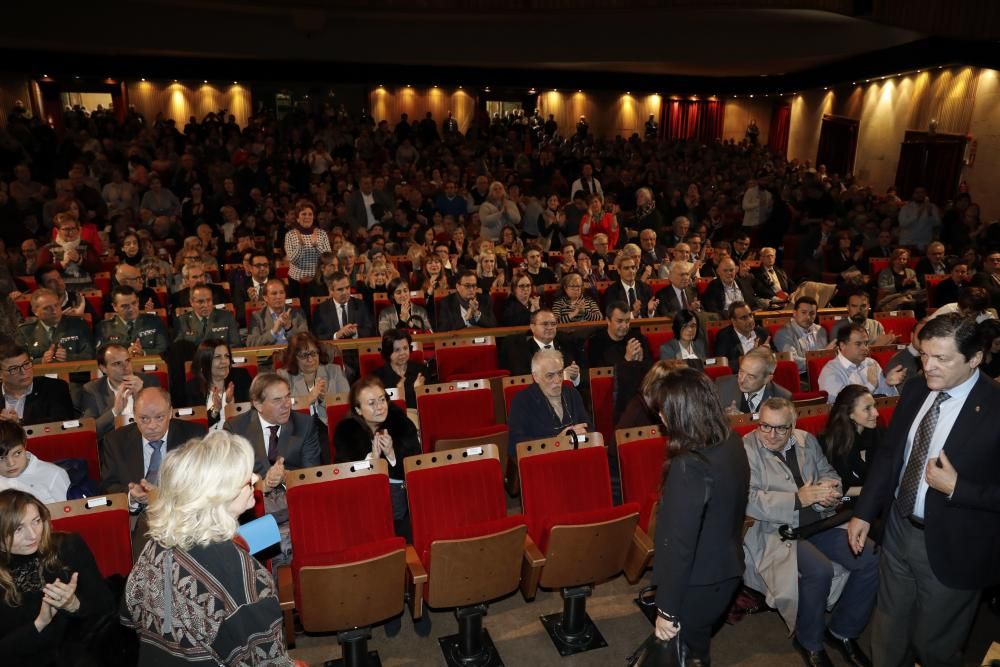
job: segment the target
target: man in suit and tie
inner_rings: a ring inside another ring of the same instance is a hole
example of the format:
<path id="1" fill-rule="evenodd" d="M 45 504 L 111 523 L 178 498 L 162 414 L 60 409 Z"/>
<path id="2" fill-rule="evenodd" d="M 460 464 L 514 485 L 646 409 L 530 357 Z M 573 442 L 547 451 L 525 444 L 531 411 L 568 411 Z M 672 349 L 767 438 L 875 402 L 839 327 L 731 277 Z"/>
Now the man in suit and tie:
<path id="1" fill-rule="evenodd" d="M 98 438 L 102 438 L 114 429 L 116 418 L 120 416 L 127 418 L 134 417 L 134 399 L 141 390 L 147 387 L 160 387 L 157 377 L 145 374 L 134 373 L 128 348 L 120 344 L 112 343 L 99 349 L 97 355 L 97 364 L 104 376 L 86 383 L 80 396 L 80 406 L 83 416 L 95 419 Z"/>
<path id="2" fill-rule="evenodd" d="M 739 362 L 738 374 L 716 378 L 715 387 L 721 404 L 727 414 L 753 414 L 758 412 L 762 403 L 773 396 L 791 400 L 791 393 L 788 389 L 774 383 L 773 376 L 777 362 L 774 353 L 766 347 L 758 346 L 746 353 Z"/>
<path id="3" fill-rule="evenodd" d="M 435 306 L 436 316 L 436 330 L 440 332 L 464 329 L 474 327 L 487 328 L 496 327 L 496 322 L 492 302 L 488 294 L 477 294 L 478 280 L 475 271 L 466 269 L 460 272 L 456 284 L 456 291 L 443 299 Z"/>
<path id="4" fill-rule="evenodd" d="M 231 347 L 242 347 L 238 324 L 233 316 L 228 310 L 215 309 L 212 291 L 208 285 L 197 285 L 191 291 L 191 310 L 176 318 L 176 334 L 175 341 L 186 341 L 196 346 L 206 339 L 221 339 Z"/>
<path id="5" fill-rule="evenodd" d="M 23 425 L 27 425 L 73 419 L 76 413 L 72 401 L 67 383 L 63 380 L 34 376 L 33 363 L 26 349 L 13 343 L 0 344 L 0 393 L 3 399 L 1 418 L 19 422 Z"/>
<path id="6" fill-rule="evenodd" d="M 287 522 L 287 505 L 283 483 L 285 471 L 321 465 L 321 449 L 313 417 L 292 410 L 291 395 L 287 381 L 275 373 L 264 373 L 256 376 L 250 388 L 250 396 L 253 409 L 226 421 L 223 429 L 244 436 L 254 449 L 254 472 L 261 477 L 264 489 L 265 512 L 275 515 L 282 537 L 282 554 L 290 560 L 291 548 Z"/>
<path id="7" fill-rule="evenodd" d="M 878 597 L 872 630 L 873 660 L 879 666 L 912 665 L 915 659 L 924 665 L 962 665 L 962 650 L 974 621 L 982 589 L 1000 583 L 1000 429 L 996 428 L 995 410 L 1000 403 L 1000 385 L 980 372 L 983 351 L 973 319 L 951 313 L 928 321 L 919 334 L 924 376 L 910 381 L 895 409 L 893 418 L 874 458 L 846 534 L 851 547 L 857 554 L 877 516 L 885 518 Z"/>
<path id="8" fill-rule="evenodd" d="M 615 261 L 620 279 L 608 286 L 605 296 L 605 303 L 609 304 L 618 300 L 626 303 L 632 318 L 650 317 L 655 314 L 659 301 L 653 297 L 652 290 L 648 285 L 637 278 L 638 262 L 631 256 L 620 252 Z"/>
<path id="9" fill-rule="evenodd" d="M 244 254 L 241 267 L 233 270 L 227 276 L 232 294 L 232 300 L 239 320 L 249 325 L 245 317 L 246 306 L 251 303 L 262 302 L 264 298 L 266 284 L 270 276 L 271 268 L 270 260 L 267 254 L 251 248 Z"/>
<path id="10" fill-rule="evenodd" d="M 731 304 L 727 312 L 730 325 L 721 329 L 716 336 L 714 352 L 716 356 L 727 357 L 729 368 L 734 369 L 739 367 L 739 358 L 759 346 L 767 346 L 769 342 L 769 335 L 767 329 L 756 325 L 752 309 L 745 303 L 738 301 Z"/>
<path id="11" fill-rule="evenodd" d="M 249 330 L 247 340 L 247 346 L 257 346 L 287 344 L 290 338 L 299 332 L 308 332 L 308 325 L 301 309 L 286 304 L 286 291 L 284 282 L 276 278 L 267 281 L 264 299 L 265 307 L 254 313 L 248 322 Z"/>
<path id="12" fill-rule="evenodd" d="M 642 230 L 639 234 L 639 239 L 641 251 L 639 273 L 641 274 L 647 266 L 652 267 L 652 275 L 656 275 L 661 264 L 666 261 L 669 256 L 667 248 L 657 243 L 657 234 L 655 230 L 651 228 L 647 228 Z"/>
<path id="13" fill-rule="evenodd" d="M 317 338 L 325 340 L 331 339 L 362 338 L 375 336 L 375 330 L 372 317 L 362 300 L 350 298 L 350 280 L 347 275 L 339 272 L 332 275 L 331 299 L 320 304 L 313 315 L 313 330 Z"/>
<path id="14" fill-rule="evenodd" d="M 703 296 L 703 306 L 705 310 L 715 313 L 720 316 L 724 315 L 732 303 L 740 301 L 755 307 L 757 300 L 749 280 L 737 275 L 737 265 L 730 257 L 719 262 L 716 270 L 717 276 L 708 286 Z"/>
<path id="15" fill-rule="evenodd" d="M 52 291 L 45 288 L 41 288 L 32 293 L 30 303 L 36 321 L 18 325 L 15 338 L 17 343 L 29 351 L 33 361 L 46 363 L 87 359 L 92 359 L 94 355 L 90 329 L 81 318 L 63 315 L 58 296 Z"/>
<path id="16" fill-rule="evenodd" d="M 148 503 L 149 495 L 157 486 L 160 465 L 165 454 L 193 439 L 201 437 L 205 434 L 205 427 L 197 423 L 173 419 L 169 395 L 163 388 L 154 387 L 140 390 L 133 401 L 135 422 L 114 430 L 105 437 L 101 453 L 101 493 L 127 493 L 129 510 L 133 517 L 133 555 L 137 556 L 145 544 L 145 507 Z"/>
<path id="17" fill-rule="evenodd" d="M 537 351 L 544 349 L 555 349 L 563 355 L 564 365 L 564 378 L 579 386 L 581 374 L 571 344 L 558 335 L 558 322 L 552 310 L 547 308 L 542 308 L 532 313 L 529 326 L 530 336 L 511 336 L 506 339 L 506 355 L 507 367 L 513 375 L 526 375 L 531 373 L 531 361 Z"/>
<path id="18" fill-rule="evenodd" d="M 670 266 L 670 284 L 659 291 L 656 295 L 658 302 L 656 315 L 662 317 L 673 317 L 679 310 L 691 310 L 697 313 L 701 311 L 702 307 L 695 288 L 691 284 L 691 274 L 694 266 L 687 262 L 675 260 Z"/>
<path id="19" fill-rule="evenodd" d="M 771 247 L 763 247 L 760 252 L 760 266 L 751 270 L 753 282 L 752 284 L 755 295 L 760 299 L 768 301 L 770 306 L 779 306 L 787 303 L 789 296 L 794 290 L 794 285 L 784 270 L 776 266 L 776 250 Z"/>

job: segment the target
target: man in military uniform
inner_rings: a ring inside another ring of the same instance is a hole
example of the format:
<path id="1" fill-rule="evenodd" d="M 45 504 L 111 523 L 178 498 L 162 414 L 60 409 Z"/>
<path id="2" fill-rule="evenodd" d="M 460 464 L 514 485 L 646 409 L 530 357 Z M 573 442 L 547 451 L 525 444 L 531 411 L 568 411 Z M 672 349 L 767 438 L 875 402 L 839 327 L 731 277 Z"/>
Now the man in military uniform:
<path id="1" fill-rule="evenodd" d="M 175 327 L 176 334 L 175 341 L 188 341 L 196 345 L 207 339 L 221 339 L 232 347 L 242 347 L 239 331 L 239 327 L 233 315 L 229 311 L 215 309 L 212 291 L 210 285 L 195 285 L 191 290 L 190 298 L 193 309 L 177 317 Z"/>
<path id="2" fill-rule="evenodd" d="M 164 324 L 160 317 L 154 314 L 141 312 L 138 294 L 135 289 L 127 285 L 119 285 L 112 290 L 112 305 L 116 314 L 114 318 L 103 321 L 97 326 L 96 341 L 98 349 L 111 343 L 128 347 L 132 356 L 161 355 L 169 346 L 169 338 Z"/>
<path id="3" fill-rule="evenodd" d="M 46 363 L 87 359 L 93 359 L 95 355 L 90 328 L 80 317 L 64 316 L 58 295 L 50 289 L 40 288 L 31 295 L 31 309 L 37 320 L 19 325 L 16 334 L 16 343 L 27 350 L 33 362 Z"/>

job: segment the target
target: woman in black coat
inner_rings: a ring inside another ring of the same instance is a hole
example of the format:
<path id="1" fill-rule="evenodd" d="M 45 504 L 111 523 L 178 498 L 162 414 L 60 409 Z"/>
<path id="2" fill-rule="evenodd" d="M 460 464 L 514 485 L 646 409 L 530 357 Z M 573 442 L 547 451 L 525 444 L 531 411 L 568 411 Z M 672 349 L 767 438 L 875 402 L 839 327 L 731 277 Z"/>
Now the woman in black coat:
<path id="1" fill-rule="evenodd" d="M 412 336 L 404 329 L 391 329 L 383 333 L 380 352 L 385 364 L 371 372 L 388 388 L 398 388 L 402 381 L 407 409 L 416 413 L 416 388 L 434 381 L 426 364 L 411 360 Z"/>
<path id="2" fill-rule="evenodd" d="M 872 393 L 863 385 L 847 385 L 838 395 L 830 411 L 826 428 L 819 441 L 827 459 L 840 476 L 845 491 L 851 487 L 863 486 L 867 474 L 869 462 L 873 461 L 884 431 L 878 427 L 878 413 Z"/>
<path id="3" fill-rule="evenodd" d="M 347 398 L 352 412 L 338 424 L 334 433 L 335 463 L 385 458 L 389 465 L 389 479 L 394 518 L 394 528 L 397 535 L 405 538 L 409 543 L 412 539 L 405 491 L 403 462 L 404 458 L 421 453 L 421 447 L 416 427 L 403 410 L 389 402 L 383 383 L 377 377 L 370 375 L 354 383 Z"/>
<path id="4" fill-rule="evenodd" d="M 685 647 L 691 663 L 710 664 L 710 641 L 713 627 L 726 612 L 741 583 L 744 566 L 742 530 L 749 491 L 750 469 L 741 440 L 730 428 L 711 381 L 700 371 L 687 367 L 668 370 L 654 403 L 659 406 L 671 452 L 662 490 L 661 505 L 666 510 L 659 513 L 656 530 L 653 582 L 657 585 L 655 635 L 662 640 L 669 640 L 678 635 Z"/>
<path id="5" fill-rule="evenodd" d="M 185 385 L 185 406 L 206 406 L 208 413 L 208 424 L 210 429 L 216 430 L 221 429 L 224 421 L 225 406 L 234 403 L 249 401 L 251 378 L 247 370 L 233 366 L 231 349 L 222 339 L 208 339 L 199 344 L 192 361 L 192 377 Z"/>

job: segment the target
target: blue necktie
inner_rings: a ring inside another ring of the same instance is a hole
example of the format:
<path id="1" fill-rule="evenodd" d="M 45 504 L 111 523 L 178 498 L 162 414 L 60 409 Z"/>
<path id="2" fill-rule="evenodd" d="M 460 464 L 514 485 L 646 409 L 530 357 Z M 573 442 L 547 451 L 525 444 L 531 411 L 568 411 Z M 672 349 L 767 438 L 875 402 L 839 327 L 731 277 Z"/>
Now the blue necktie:
<path id="1" fill-rule="evenodd" d="M 164 442 L 162 439 L 148 442 L 153 449 L 149 464 L 145 478 L 151 485 L 158 485 L 159 468 L 162 460 L 162 454 L 161 450 Z"/>

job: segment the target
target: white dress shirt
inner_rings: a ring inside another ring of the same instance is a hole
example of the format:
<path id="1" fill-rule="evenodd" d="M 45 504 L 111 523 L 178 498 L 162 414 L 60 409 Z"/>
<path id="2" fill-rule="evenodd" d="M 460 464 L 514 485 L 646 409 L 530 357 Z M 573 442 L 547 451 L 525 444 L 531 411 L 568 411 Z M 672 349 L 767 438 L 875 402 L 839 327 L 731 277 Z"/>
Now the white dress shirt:
<path id="1" fill-rule="evenodd" d="M 0 476 L 0 491 L 11 489 L 23 491 L 32 495 L 45 504 L 65 501 L 70 482 L 68 474 L 64 469 L 52 463 L 40 460 L 29 452 L 23 453 L 27 460 L 27 464 L 21 474 L 16 477 L 6 477 Z"/>

